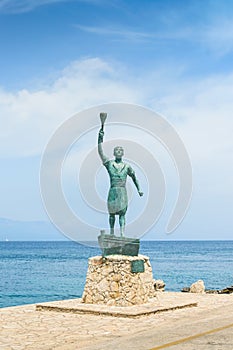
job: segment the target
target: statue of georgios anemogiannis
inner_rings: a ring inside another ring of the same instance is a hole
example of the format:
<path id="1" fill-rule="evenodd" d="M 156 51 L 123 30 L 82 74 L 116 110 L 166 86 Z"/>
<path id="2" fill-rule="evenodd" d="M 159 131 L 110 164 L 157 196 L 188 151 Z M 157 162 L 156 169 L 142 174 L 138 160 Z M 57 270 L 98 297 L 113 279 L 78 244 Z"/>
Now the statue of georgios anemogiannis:
<path id="1" fill-rule="evenodd" d="M 107 113 L 100 113 L 100 117 L 102 125 L 98 137 L 98 152 L 103 164 L 107 170 L 110 178 L 110 187 L 108 195 L 108 201 L 107 201 L 109 216 L 110 234 L 114 235 L 115 216 L 118 215 L 119 217 L 120 230 L 121 236 L 124 236 L 125 228 L 125 215 L 127 210 L 128 204 L 128 200 L 126 188 L 126 184 L 127 176 L 131 177 L 137 189 L 139 195 L 143 197 L 143 193 L 140 189 L 139 184 L 134 171 L 130 165 L 124 162 L 123 162 L 122 158 L 124 154 L 124 149 L 120 146 L 116 146 L 113 153 L 116 159 L 108 159 L 104 154 L 102 146 L 104 134 L 104 123 L 107 117 Z"/>

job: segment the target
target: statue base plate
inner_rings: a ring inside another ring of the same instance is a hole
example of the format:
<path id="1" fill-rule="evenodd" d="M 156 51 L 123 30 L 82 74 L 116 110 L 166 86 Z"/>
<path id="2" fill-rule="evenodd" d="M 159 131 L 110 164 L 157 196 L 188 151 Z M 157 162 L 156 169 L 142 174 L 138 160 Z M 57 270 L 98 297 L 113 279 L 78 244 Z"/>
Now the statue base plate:
<path id="1" fill-rule="evenodd" d="M 115 255 L 117 255 L 138 256 L 140 241 L 139 239 L 124 237 L 118 237 L 114 235 L 107 234 L 101 233 L 102 234 L 98 236 L 98 242 L 102 252 L 102 256 Z"/>

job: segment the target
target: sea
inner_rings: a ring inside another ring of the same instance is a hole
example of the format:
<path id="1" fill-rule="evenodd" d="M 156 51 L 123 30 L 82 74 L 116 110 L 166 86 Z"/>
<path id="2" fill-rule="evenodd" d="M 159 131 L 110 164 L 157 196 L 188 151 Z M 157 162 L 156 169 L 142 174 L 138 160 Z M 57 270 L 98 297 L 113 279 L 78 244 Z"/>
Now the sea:
<path id="1" fill-rule="evenodd" d="M 0 308 L 20 305 L 76 298 L 80 298 L 84 288 L 89 256 L 100 255 L 100 250 L 70 241 L 29 242 L 14 241 L 0 242 Z M 187 287 L 197 280 L 202 279 L 207 289 L 222 289 L 233 284 L 233 241 L 141 241 L 140 253 L 150 257 L 154 278 L 164 280 L 167 291 L 180 291 L 183 287 Z"/>

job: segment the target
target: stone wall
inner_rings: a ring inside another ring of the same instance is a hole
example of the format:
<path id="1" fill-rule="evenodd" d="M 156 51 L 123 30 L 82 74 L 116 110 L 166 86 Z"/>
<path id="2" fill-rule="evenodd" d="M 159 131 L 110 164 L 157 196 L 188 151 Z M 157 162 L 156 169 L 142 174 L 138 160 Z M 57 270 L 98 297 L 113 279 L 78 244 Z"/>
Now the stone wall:
<path id="1" fill-rule="evenodd" d="M 153 278 L 151 265 L 148 257 L 142 255 L 136 256 L 112 255 L 104 258 L 100 256 L 89 258 L 89 263 L 85 286 L 82 300 L 84 303 L 93 304 L 101 304 L 119 306 L 127 306 L 143 304 L 149 301 L 149 299 L 155 296 L 154 282 Z M 144 272 L 131 272 L 131 262 L 137 260 L 144 260 Z"/>

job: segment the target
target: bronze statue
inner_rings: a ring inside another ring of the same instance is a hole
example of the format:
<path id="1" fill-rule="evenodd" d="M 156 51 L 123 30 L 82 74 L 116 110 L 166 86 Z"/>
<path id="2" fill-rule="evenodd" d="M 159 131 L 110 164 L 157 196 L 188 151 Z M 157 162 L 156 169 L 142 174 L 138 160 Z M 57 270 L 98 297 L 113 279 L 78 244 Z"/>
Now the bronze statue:
<path id="1" fill-rule="evenodd" d="M 139 195 L 143 197 L 143 193 L 140 189 L 139 184 L 134 171 L 130 165 L 121 161 L 124 154 L 124 149 L 120 146 L 115 146 L 114 151 L 115 160 L 110 160 L 104 155 L 102 146 L 104 134 L 104 123 L 107 117 L 107 113 L 100 113 L 101 124 L 101 128 L 99 132 L 98 139 L 98 152 L 101 159 L 108 172 L 110 179 L 110 187 L 108 195 L 108 202 L 107 200 L 109 214 L 110 234 L 114 235 L 115 216 L 119 214 L 119 218 L 120 230 L 121 236 L 124 236 L 125 228 L 125 215 L 127 210 L 128 204 L 128 199 L 127 195 L 126 186 L 127 175 L 131 177 L 137 189 Z"/>

